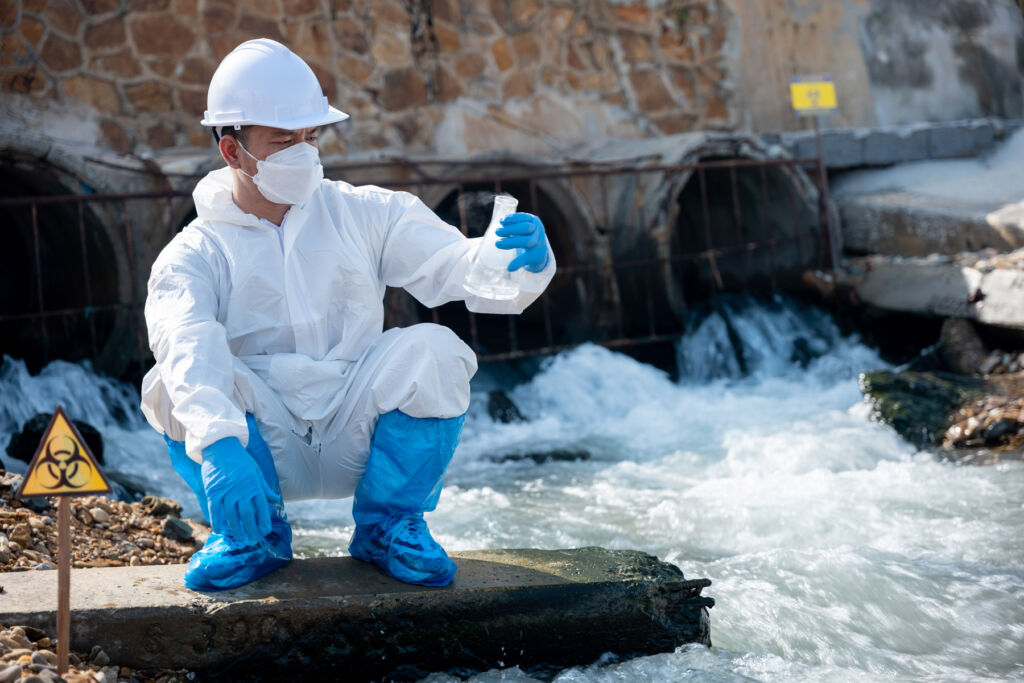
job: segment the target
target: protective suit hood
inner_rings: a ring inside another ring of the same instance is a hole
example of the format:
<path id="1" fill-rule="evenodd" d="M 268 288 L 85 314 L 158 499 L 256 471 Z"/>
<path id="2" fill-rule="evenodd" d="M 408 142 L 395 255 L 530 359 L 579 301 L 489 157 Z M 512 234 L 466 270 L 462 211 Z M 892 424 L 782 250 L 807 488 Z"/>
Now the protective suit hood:
<path id="1" fill-rule="evenodd" d="M 228 166 L 209 173 L 198 183 L 193 193 L 198 219 L 205 221 L 231 224 L 262 229 L 270 229 L 254 215 L 244 212 L 234 201 L 232 194 L 233 184 L 233 170 Z"/>

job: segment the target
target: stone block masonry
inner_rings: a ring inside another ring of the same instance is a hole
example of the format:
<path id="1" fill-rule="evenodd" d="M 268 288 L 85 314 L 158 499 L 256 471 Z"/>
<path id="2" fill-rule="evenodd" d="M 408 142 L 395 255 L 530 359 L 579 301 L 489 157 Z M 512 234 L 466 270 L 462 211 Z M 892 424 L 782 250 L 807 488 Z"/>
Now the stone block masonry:
<path id="1" fill-rule="evenodd" d="M 608 651 L 623 656 L 669 652 L 687 641 L 710 645 L 708 609 L 715 601 L 699 594 L 711 582 L 705 579 L 685 580 L 679 569 L 640 552 L 584 548 L 573 550 L 502 550 L 453 553 L 460 570 L 451 586 L 431 589 L 398 583 L 374 567 L 348 557 L 299 560 L 243 588 L 212 594 L 195 593 L 182 586 L 183 565 L 75 570 L 72 577 L 72 648 L 83 652 L 99 644 L 114 662 L 136 668 L 160 667 L 183 668 L 233 680 L 258 675 L 264 680 L 286 680 L 299 670 L 311 680 L 335 680 L 339 671 L 346 680 L 382 679 L 392 674 L 418 679 L 433 671 L 479 671 L 499 667 L 549 665 L 559 667 L 591 663 Z M 55 572 L 25 572 L 5 575 L 0 621 L 52 629 L 56 599 Z"/>
<path id="2" fill-rule="evenodd" d="M 379 151 L 455 155 L 507 148 L 538 155 L 557 154 L 599 137 L 641 138 L 699 129 L 732 127 L 736 118 L 722 54 L 732 16 L 725 0 L 690 0 L 674 3 L 566 0 L 463 2 L 456 0 L 330 0 L 260 0 L 254 3 L 225 0 L 8 0 L 0 11 L 0 104 L 8 121 L 82 148 L 94 145 L 110 153 L 144 155 L 209 148 L 211 137 L 199 125 L 209 79 L 220 60 L 243 40 L 266 36 L 286 43 L 311 64 L 331 102 L 353 115 L 343 137 L 333 130 L 323 140 L 326 155 Z"/>
<path id="3" fill-rule="evenodd" d="M 916 161 L 975 157 L 989 152 L 996 143 L 1009 137 L 1021 127 L 1022 121 L 994 119 L 971 119 L 936 123 L 926 123 L 870 129 L 859 128 L 822 130 L 822 154 L 827 168 L 838 170 L 872 166 L 883 166 Z M 813 130 L 762 135 L 766 143 L 782 145 L 792 156 L 804 158 L 817 156 L 817 144 Z"/>

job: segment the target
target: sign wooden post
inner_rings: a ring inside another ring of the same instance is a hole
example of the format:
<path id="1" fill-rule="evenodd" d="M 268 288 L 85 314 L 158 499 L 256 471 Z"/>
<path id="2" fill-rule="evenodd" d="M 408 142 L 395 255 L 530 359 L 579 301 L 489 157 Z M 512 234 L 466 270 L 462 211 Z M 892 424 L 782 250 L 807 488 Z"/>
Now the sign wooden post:
<path id="1" fill-rule="evenodd" d="M 817 170 L 819 190 L 819 209 L 826 231 L 832 269 L 838 268 L 838 257 L 832 237 L 831 215 L 829 210 L 827 177 L 824 164 L 820 124 L 821 116 L 833 114 L 837 111 L 837 99 L 835 85 L 830 76 L 825 73 L 815 75 L 800 75 L 792 77 L 790 83 L 790 92 L 791 102 L 796 115 L 800 117 L 809 116 L 813 118 L 813 122 L 817 149 Z"/>
<path id="2" fill-rule="evenodd" d="M 58 674 L 67 674 L 70 649 L 70 626 L 71 512 L 70 497 L 75 496 L 110 493 L 112 489 L 98 462 L 89 449 L 84 439 L 67 416 L 62 407 L 58 406 L 29 465 L 17 494 L 17 498 L 58 497 L 58 570 L 57 639 Z"/>

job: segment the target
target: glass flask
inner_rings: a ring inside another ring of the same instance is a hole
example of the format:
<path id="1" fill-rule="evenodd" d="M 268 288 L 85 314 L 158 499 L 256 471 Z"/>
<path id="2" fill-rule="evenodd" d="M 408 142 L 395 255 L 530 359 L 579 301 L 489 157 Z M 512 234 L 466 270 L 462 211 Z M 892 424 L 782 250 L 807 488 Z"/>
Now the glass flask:
<path id="1" fill-rule="evenodd" d="M 519 294 L 519 286 L 513 279 L 513 275 L 507 268 L 512 259 L 523 250 L 515 249 L 500 249 L 495 244 L 500 239 L 495 232 L 501 227 L 501 219 L 515 212 L 519 200 L 509 195 L 499 195 L 494 198 L 493 212 L 489 224 L 483 237 L 483 241 L 471 264 L 463 286 L 470 293 L 479 297 L 495 300 L 512 300 Z"/>

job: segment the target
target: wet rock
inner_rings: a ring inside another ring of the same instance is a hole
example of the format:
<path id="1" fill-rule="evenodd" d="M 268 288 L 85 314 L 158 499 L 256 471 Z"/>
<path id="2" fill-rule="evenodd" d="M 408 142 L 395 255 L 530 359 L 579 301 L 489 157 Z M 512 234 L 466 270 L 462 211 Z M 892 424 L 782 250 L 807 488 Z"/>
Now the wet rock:
<path id="1" fill-rule="evenodd" d="M 11 457 L 26 462 L 30 462 L 40 444 L 42 437 L 52 418 L 52 414 L 40 413 L 26 421 L 20 432 L 12 436 L 6 450 L 7 454 Z M 85 441 L 86 445 L 101 465 L 103 464 L 103 443 L 101 434 L 90 424 L 77 420 L 71 420 Z"/>
<path id="2" fill-rule="evenodd" d="M 508 462 L 517 462 L 531 460 L 539 464 L 543 464 L 551 462 L 568 462 L 588 460 L 591 456 L 589 452 L 584 450 L 564 449 L 554 449 L 547 451 L 520 453 L 508 453 L 488 457 L 493 462 L 499 463 Z"/>
<path id="3" fill-rule="evenodd" d="M 509 424 L 507 423 L 527 422 L 526 418 L 521 414 L 517 407 L 504 391 L 497 390 L 489 392 L 488 399 L 488 413 L 494 421 Z"/>
<path id="4" fill-rule="evenodd" d="M 862 374 L 859 379 L 861 391 L 871 406 L 873 418 L 892 427 L 905 439 L 917 447 L 922 449 L 937 446 L 950 423 L 950 416 L 961 406 L 979 398 L 985 393 L 985 385 L 983 381 L 973 377 L 939 372 L 908 372 L 875 371 Z"/>
<path id="5" fill-rule="evenodd" d="M 211 674 L 205 680 L 339 680 L 337 671 L 345 671 L 344 680 L 409 680 L 408 676 L 391 675 L 398 670 L 447 671 L 460 667 L 535 666 L 546 663 L 560 668 L 593 662 L 605 652 L 634 653 L 671 652 L 685 642 L 711 643 L 707 610 L 714 601 L 700 593 L 711 581 L 685 578 L 678 567 L 636 551 L 583 548 L 563 551 L 501 550 L 452 553 L 460 571 L 458 583 L 444 590 L 408 587 L 384 578 L 376 568 L 349 557 L 298 560 L 237 595 L 213 594 L 204 597 L 180 589 L 180 568 L 120 568 L 98 572 L 80 572 L 75 576 L 80 609 L 91 617 L 74 622 L 76 642 L 102 644 L 112 661 L 122 665 L 122 678 L 161 679 L 141 672 L 151 666 L 200 668 Z M 46 608 L 7 606 L 33 620 L 50 618 Z M 197 608 L 202 611 L 203 629 L 196 629 Z M 230 639 L 210 638 L 210 633 L 236 635 Z M 131 596 L 124 596 L 124 585 L 134 586 Z M 379 587 L 367 595 L 366 585 Z"/>
<path id="6" fill-rule="evenodd" d="M 866 372 L 860 378 L 861 388 L 872 408 L 874 418 L 893 427 L 904 438 L 919 448 L 925 449 L 940 446 L 947 450 L 959 449 L 996 448 L 1004 450 L 1024 450 L 1024 375 L 996 375 L 985 378 L 947 373 L 893 372 Z"/>
<path id="7" fill-rule="evenodd" d="M 810 340 L 799 336 L 792 344 L 790 361 L 806 369 L 813 360 L 819 357 L 822 354 L 816 350 Z"/>

